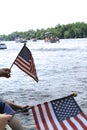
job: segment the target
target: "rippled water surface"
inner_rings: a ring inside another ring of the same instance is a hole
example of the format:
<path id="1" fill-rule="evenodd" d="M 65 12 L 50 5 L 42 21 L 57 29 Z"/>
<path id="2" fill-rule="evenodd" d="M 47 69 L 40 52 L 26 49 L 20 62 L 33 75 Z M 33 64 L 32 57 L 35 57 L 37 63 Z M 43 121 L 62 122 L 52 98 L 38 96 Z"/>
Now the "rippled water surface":
<path id="1" fill-rule="evenodd" d="M 12 69 L 11 70 L 11 77 L 10 79 L 0 78 L 0 94 L 3 98 L 11 100 L 14 100 L 15 102 L 16 103 L 24 105 L 30 105 L 30 106 L 48 101 L 66 96 L 73 93 L 73 92 L 77 92 L 79 96 L 75 97 L 75 98 L 78 103 L 83 111 L 87 114 L 87 39 L 66 39 L 64 40 L 60 40 L 60 43 L 44 43 L 44 41 L 38 41 L 36 42 L 28 41 L 27 46 L 31 51 L 34 58 L 35 63 L 39 79 L 39 83 L 37 83 L 30 77 L 19 69 L 17 66 L 13 65 Z M 7 50 L 0 50 L 0 68 L 5 67 L 6 67 L 10 68 L 13 62 L 21 49 L 23 45 L 22 43 L 16 43 L 14 41 L 10 42 L 5 42 L 7 46 Z M 23 124 L 24 125 L 29 126 L 28 130 L 32 130 L 30 127 L 35 125 L 31 111 L 29 111 L 29 115 L 22 113 L 18 115 L 17 115 L 20 119 Z"/>

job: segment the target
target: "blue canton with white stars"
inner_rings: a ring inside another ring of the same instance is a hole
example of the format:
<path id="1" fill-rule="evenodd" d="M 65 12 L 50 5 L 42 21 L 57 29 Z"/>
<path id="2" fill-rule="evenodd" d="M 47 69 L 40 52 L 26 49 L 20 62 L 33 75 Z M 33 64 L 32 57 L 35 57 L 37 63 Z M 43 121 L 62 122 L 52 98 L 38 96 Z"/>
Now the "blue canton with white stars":
<path id="1" fill-rule="evenodd" d="M 23 58 L 26 62 L 30 62 L 29 61 L 31 58 L 31 53 L 29 49 L 25 46 L 24 46 L 19 54 L 19 56 Z"/>
<path id="2" fill-rule="evenodd" d="M 80 108 L 74 99 L 72 95 L 71 97 L 68 97 L 58 100 L 51 101 L 52 106 L 55 114 L 58 120 L 58 121 L 62 121 L 67 119 L 68 118 L 75 116 L 81 112 L 81 109 Z"/>

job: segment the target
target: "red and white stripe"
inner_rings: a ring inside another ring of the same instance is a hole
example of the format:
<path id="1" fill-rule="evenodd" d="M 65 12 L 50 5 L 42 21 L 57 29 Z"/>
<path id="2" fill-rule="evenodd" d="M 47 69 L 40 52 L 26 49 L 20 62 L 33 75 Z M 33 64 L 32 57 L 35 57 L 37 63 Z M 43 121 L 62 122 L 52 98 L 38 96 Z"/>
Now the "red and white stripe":
<path id="1" fill-rule="evenodd" d="M 28 62 L 19 56 L 18 56 L 15 61 L 14 64 L 15 62 L 15 66 L 16 65 L 23 71 L 29 75 L 37 81 L 38 81 L 38 79 L 36 73 L 35 65 L 34 65 L 33 61 L 30 61 L 34 59 L 32 59 Z"/>

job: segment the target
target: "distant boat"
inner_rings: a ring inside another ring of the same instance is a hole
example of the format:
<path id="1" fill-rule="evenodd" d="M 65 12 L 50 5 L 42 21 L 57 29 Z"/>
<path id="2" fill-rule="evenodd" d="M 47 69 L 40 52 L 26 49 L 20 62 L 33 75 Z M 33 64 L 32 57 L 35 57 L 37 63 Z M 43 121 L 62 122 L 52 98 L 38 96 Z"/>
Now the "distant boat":
<path id="1" fill-rule="evenodd" d="M 0 43 L 0 49 L 7 49 L 7 47 L 5 43 Z"/>
<path id="2" fill-rule="evenodd" d="M 16 38 L 15 40 L 18 44 L 18 42 L 21 43 L 26 43 L 27 41 L 28 40 L 18 37 L 20 38 Z"/>
<path id="3" fill-rule="evenodd" d="M 35 42 L 37 41 L 37 38 L 33 38 L 32 41 Z"/>
<path id="4" fill-rule="evenodd" d="M 48 32 L 46 34 L 45 32 L 45 37 L 44 41 L 46 42 L 53 43 L 60 42 L 59 38 L 56 36 L 55 36 L 52 34 Z"/>

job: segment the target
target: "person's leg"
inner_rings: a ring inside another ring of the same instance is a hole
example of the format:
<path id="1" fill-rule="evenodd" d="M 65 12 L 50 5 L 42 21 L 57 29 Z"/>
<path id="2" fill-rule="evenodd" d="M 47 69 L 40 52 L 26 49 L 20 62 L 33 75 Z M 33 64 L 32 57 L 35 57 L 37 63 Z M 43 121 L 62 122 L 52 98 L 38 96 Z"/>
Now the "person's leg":
<path id="1" fill-rule="evenodd" d="M 5 104 L 2 100 L 1 98 L 0 100 L 0 112 L 1 114 L 5 112 L 4 111 Z"/>
<path id="2" fill-rule="evenodd" d="M 14 115 L 8 123 L 8 124 L 12 129 L 13 130 L 24 130 L 24 129 L 20 122 L 15 115 Z"/>
<path id="3" fill-rule="evenodd" d="M 24 130 L 21 123 L 20 122 L 17 118 L 15 114 L 14 116 L 15 111 L 7 104 L 5 102 L 4 113 L 14 115 L 8 123 L 8 124 L 12 129 L 13 130 Z"/>
<path id="4" fill-rule="evenodd" d="M 4 130 L 6 125 L 7 125 L 8 121 L 12 116 L 13 115 L 0 114 L 0 130 Z"/>

